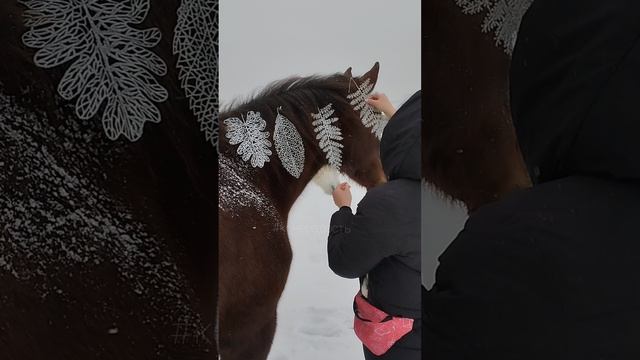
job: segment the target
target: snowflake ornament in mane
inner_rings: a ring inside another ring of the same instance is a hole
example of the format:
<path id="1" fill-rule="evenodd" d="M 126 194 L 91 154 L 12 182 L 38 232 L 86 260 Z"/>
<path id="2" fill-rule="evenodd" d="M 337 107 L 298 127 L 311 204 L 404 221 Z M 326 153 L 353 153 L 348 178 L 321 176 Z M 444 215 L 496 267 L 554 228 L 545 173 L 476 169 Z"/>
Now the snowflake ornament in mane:
<path id="1" fill-rule="evenodd" d="M 36 66 L 47 69 L 70 63 L 58 86 L 59 95 L 66 100 L 76 99 L 76 114 L 81 119 L 86 120 L 95 117 L 106 102 L 102 114 L 102 122 L 107 138 L 114 140 L 123 135 L 131 141 L 136 141 L 142 136 L 144 124 L 148 122 L 157 123 L 161 121 L 161 114 L 155 103 L 164 102 L 168 97 L 167 91 L 154 77 L 167 75 L 167 67 L 164 61 L 151 50 L 160 42 L 161 34 L 157 27 L 143 30 L 130 26 L 143 24 L 150 9 L 149 0 L 131 0 L 117 1 L 77 0 L 72 1 L 56 0 L 20 0 L 28 9 L 24 11 L 25 26 L 30 28 L 21 38 L 27 47 L 38 49 L 33 60 Z"/>
<path id="2" fill-rule="evenodd" d="M 330 103 L 323 108 L 319 108 L 317 113 L 311 115 L 314 120 L 312 123 L 314 130 L 317 135 L 316 137 L 319 141 L 320 148 L 325 152 L 328 163 L 337 170 L 342 166 L 342 150 L 343 146 L 341 142 L 343 139 L 340 128 L 333 124 L 340 119 L 337 117 L 331 117 L 334 113 L 333 104 Z"/>
<path id="3" fill-rule="evenodd" d="M 482 26 L 482 31 L 486 33 L 493 31 L 496 46 L 502 47 L 507 54 L 511 55 L 515 45 L 520 24 L 522 18 L 534 0 L 455 0 L 457 4 L 465 14 L 474 15 L 487 11 Z"/>
<path id="4" fill-rule="evenodd" d="M 265 131 L 266 122 L 261 116 L 260 112 L 248 111 L 246 120 L 242 114 L 240 119 L 236 117 L 225 119 L 224 122 L 228 127 L 228 131 L 226 135 L 231 145 L 239 145 L 237 152 L 242 158 L 246 162 L 250 161 L 252 166 L 262 168 L 266 162 L 270 161 L 269 157 L 272 153 L 270 149 L 272 143 L 268 140 L 269 132 Z"/>
<path id="5" fill-rule="evenodd" d="M 304 170 L 305 154 L 305 150 L 302 138 L 291 121 L 280 113 L 282 107 L 278 107 L 273 138 L 275 145 L 277 155 L 287 172 L 298 179 Z"/>
<path id="6" fill-rule="evenodd" d="M 371 128 L 373 134 L 379 139 L 381 139 L 384 129 L 386 126 L 388 121 L 383 117 L 381 113 L 375 110 L 372 106 L 367 103 L 367 100 L 372 91 L 374 86 L 368 78 L 359 86 L 355 80 L 351 79 L 351 80 L 355 85 L 356 89 L 354 92 L 347 95 L 347 99 L 351 101 L 351 104 L 356 111 L 360 111 L 360 117 L 364 126 L 367 128 Z"/>

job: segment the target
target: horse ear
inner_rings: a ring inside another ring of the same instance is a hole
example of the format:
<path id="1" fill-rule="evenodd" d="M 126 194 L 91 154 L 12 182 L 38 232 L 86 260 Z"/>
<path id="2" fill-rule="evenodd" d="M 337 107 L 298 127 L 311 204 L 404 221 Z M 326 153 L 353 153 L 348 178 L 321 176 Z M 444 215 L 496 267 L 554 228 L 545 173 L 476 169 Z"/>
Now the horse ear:
<path id="1" fill-rule="evenodd" d="M 379 70 L 380 67 L 379 62 L 376 62 L 370 70 L 359 78 L 363 81 L 366 79 L 370 79 L 371 83 L 375 86 L 377 82 L 378 78 Z"/>
<path id="2" fill-rule="evenodd" d="M 352 78 L 353 77 L 352 72 L 352 67 L 350 67 L 344 72 L 344 76 L 350 78 Z"/>

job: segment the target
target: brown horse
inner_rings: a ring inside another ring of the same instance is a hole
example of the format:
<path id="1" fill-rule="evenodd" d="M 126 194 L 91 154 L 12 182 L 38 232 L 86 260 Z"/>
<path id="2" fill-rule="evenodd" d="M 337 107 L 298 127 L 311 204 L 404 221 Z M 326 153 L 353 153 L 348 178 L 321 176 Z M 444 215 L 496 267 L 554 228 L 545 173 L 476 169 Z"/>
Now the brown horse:
<path id="1" fill-rule="evenodd" d="M 422 169 L 425 180 L 450 198 L 463 202 L 469 211 L 500 198 L 514 189 L 530 186 L 530 181 L 518 145 L 510 114 L 508 89 L 510 58 L 502 47 L 496 46 L 493 34 L 481 32 L 484 14 L 470 16 L 463 13 L 455 0 L 428 1 L 423 4 L 423 55 L 424 109 Z"/>
<path id="2" fill-rule="evenodd" d="M 176 360 L 181 359 L 210 359 L 216 354 L 214 330 L 217 271 L 215 212 L 216 192 L 216 150 L 205 139 L 181 89 L 172 51 L 172 36 L 180 0 L 153 1 L 144 26 L 157 26 L 164 36 L 153 50 L 167 62 L 168 73 L 157 80 L 168 90 L 169 100 L 158 105 L 163 119 L 159 124 L 146 124 L 143 138 L 134 143 L 124 139 L 110 141 L 106 137 L 99 117 L 86 120 L 77 119 L 73 103 L 58 96 L 57 87 L 66 66 L 47 69 L 36 67 L 33 61 L 34 51 L 22 45 L 24 7 L 17 1 L 5 1 L 0 4 L 0 35 L 4 48 L 0 71 L 0 289 L 0 358 L 11 360 L 70 359 Z"/>
<path id="3" fill-rule="evenodd" d="M 385 181 L 379 155 L 379 142 L 369 129 L 364 127 L 359 116 L 347 99 L 347 94 L 354 89 L 354 81 L 360 85 L 368 78 L 375 86 L 379 69 L 377 62 L 370 71 L 358 78 L 352 78 L 351 69 L 342 74 L 320 77 L 292 78 L 272 84 L 256 97 L 221 113 L 220 119 L 239 117 L 250 111 L 259 111 L 267 123 L 266 130 L 272 133 L 278 111 L 291 120 L 301 135 L 305 149 L 304 170 L 298 179 L 288 174 L 275 155 L 263 168 L 252 168 L 236 154 L 236 148 L 223 139 L 228 129 L 221 125 L 219 184 L 220 191 L 219 220 L 219 256 L 220 261 L 219 294 L 219 348 L 223 360 L 258 360 L 267 358 L 276 328 L 276 309 L 288 276 L 292 255 L 287 233 L 287 218 L 292 205 L 317 172 L 328 162 L 316 139 L 310 114 L 332 102 L 344 138 L 342 165 L 339 170 L 363 186 L 370 188 Z"/>

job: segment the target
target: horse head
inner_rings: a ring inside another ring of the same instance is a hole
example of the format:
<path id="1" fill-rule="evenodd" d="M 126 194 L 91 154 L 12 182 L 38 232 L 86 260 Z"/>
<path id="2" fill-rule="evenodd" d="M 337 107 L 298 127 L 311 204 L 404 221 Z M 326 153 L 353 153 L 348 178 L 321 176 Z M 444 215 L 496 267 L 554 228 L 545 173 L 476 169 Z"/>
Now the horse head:
<path id="1" fill-rule="evenodd" d="M 368 189 L 382 183 L 386 180 L 380 159 L 379 148 L 379 139 L 372 133 L 371 129 L 363 126 L 360 111 L 355 111 L 353 107 L 349 107 L 344 110 L 342 117 L 343 132 L 345 137 L 344 146 L 345 160 L 341 166 L 340 171 L 361 185 Z M 375 63 L 373 67 L 366 73 L 359 77 L 353 77 L 351 73 L 351 68 L 347 69 L 344 74 L 345 80 L 349 84 L 346 91 L 351 94 L 356 83 L 360 87 L 368 81 L 371 86 L 375 87 L 378 79 L 379 69 L 379 64 Z"/>

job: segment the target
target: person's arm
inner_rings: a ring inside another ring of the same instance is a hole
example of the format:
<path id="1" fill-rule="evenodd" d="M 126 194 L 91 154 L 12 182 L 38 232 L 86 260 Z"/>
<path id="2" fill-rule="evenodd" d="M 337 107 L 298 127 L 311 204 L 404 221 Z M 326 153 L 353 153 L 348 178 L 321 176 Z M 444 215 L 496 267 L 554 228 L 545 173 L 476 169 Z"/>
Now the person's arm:
<path id="1" fill-rule="evenodd" d="M 329 266 L 337 275 L 347 278 L 356 278 L 364 276 L 383 259 L 394 254 L 395 250 L 393 238 L 386 233 L 386 227 L 383 199 L 365 196 L 358 206 L 357 212 L 353 215 L 350 205 L 336 201 L 340 209 L 332 215 L 328 243 L 328 254 Z M 341 191 L 339 186 L 337 192 Z"/>
<path id="2" fill-rule="evenodd" d="M 367 98 L 367 103 L 379 111 L 383 112 L 387 117 L 392 118 L 396 111 L 396 108 L 392 104 L 386 95 L 381 93 L 375 93 L 371 95 Z"/>

